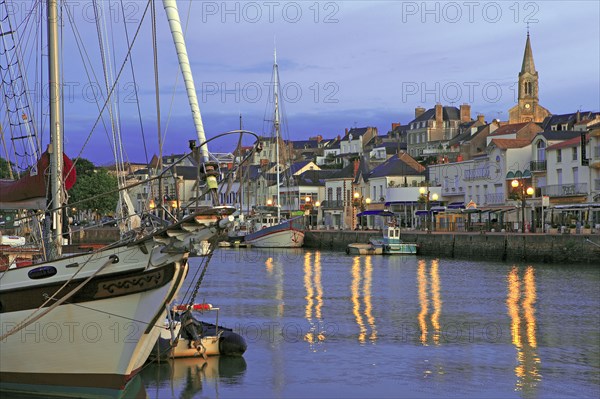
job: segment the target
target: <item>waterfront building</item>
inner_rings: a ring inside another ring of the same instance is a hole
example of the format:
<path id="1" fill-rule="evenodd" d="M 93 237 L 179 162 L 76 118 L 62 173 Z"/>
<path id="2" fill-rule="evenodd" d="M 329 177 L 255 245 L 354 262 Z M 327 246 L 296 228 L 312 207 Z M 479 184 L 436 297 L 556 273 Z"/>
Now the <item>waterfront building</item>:
<path id="1" fill-rule="evenodd" d="M 449 141 L 460 134 L 461 124 L 472 123 L 470 105 L 466 104 L 462 104 L 459 108 L 452 106 L 443 106 L 439 102 L 435 107 L 427 110 L 421 107 L 415 108 L 415 117 L 412 121 L 408 123 L 407 138 L 407 150 L 410 156 L 415 157 L 438 157 L 449 150 Z"/>
<path id="2" fill-rule="evenodd" d="M 512 139 L 527 140 L 531 142 L 537 133 L 544 131 L 538 124 L 531 122 L 522 122 L 518 123 L 500 124 L 500 126 L 487 136 L 487 145 L 489 145 L 493 139 Z"/>
<path id="3" fill-rule="evenodd" d="M 323 148 L 323 156 L 317 156 L 315 160 L 316 164 L 320 166 L 335 167 L 341 168 L 343 163 L 342 157 L 340 156 L 341 150 L 340 142 L 341 138 L 339 137 L 331 141 Z"/>
<path id="4" fill-rule="evenodd" d="M 477 120 L 466 124 L 461 124 L 461 131 L 459 135 L 450 140 L 448 144 L 449 146 L 448 156 L 442 158 L 444 162 L 467 160 L 479 155 L 485 151 L 487 137 L 499 127 L 499 123 L 495 121 L 486 125 L 483 115 L 478 115 Z"/>
<path id="5" fill-rule="evenodd" d="M 358 171 L 359 166 L 357 162 L 353 162 L 345 167 L 334 172 L 329 178 L 325 180 L 325 198 L 321 202 L 323 222 L 326 228 L 333 229 L 348 229 L 352 227 L 352 220 L 353 216 L 352 209 L 353 182 Z"/>
<path id="6" fill-rule="evenodd" d="M 577 112 L 558 115 L 552 115 L 545 118 L 541 125 L 544 131 L 555 131 L 576 130 L 580 131 L 583 130 L 587 130 L 588 127 L 600 122 L 600 112 L 583 111 L 577 111 Z"/>
<path id="7" fill-rule="evenodd" d="M 594 202 L 600 203 L 600 123 L 597 123 L 590 131 L 588 144 L 587 159 L 589 159 L 590 175 L 591 173 L 590 182 L 591 185 L 590 190 L 591 201 Z"/>
<path id="8" fill-rule="evenodd" d="M 346 156 L 345 165 L 349 163 L 350 158 L 357 155 L 361 156 L 365 153 L 365 149 L 378 135 L 377 127 L 364 127 L 362 128 L 358 128 L 346 129 L 344 137 L 340 141 L 340 155 Z"/>
<path id="9" fill-rule="evenodd" d="M 594 154 L 599 151 L 598 135 L 600 137 L 600 128 L 595 128 L 588 133 L 583 132 L 572 138 L 550 146 L 546 149 L 548 161 L 554 166 L 547 170 L 547 185 L 541 188 L 541 194 L 549 197 L 550 203 L 556 211 L 552 216 L 551 223 L 565 225 L 580 224 L 600 227 L 600 164 Z"/>

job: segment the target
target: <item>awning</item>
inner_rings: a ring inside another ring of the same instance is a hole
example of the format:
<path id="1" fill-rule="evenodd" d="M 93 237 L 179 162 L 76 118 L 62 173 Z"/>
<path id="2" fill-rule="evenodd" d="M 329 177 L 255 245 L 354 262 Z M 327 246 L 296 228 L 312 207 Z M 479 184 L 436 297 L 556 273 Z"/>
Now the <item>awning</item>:
<path id="1" fill-rule="evenodd" d="M 398 205 L 407 205 L 412 206 L 419 205 L 419 202 L 417 201 L 387 201 L 389 202 L 385 202 L 385 206 Z"/>
<path id="2" fill-rule="evenodd" d="M 450 209 L 464 209 L 465 207 L 465 206 L 464 202 L 451 202 L 453 203 L 449 203 L 447 208 Z"/>
<path id="3" fill-rule="evenodd" d="M 487 210 L 480 209 L 481 213 L 495 213 L 503 211 L 502 209 L 485 209 Z"/>
<path id="4" fill-rule="evenodd" d="M 555 205 L 550 208 L 565 210 L 579 210 L 591 208 L 600 208 L 600 203 L 582 203 L 578 204 L 573 204 Z"/>
<path id="5" fill-rule="evenodd" d="M 383 210 L 367 210 L 357 214 L 356 216 L 367 216 L 371 215 L 376 216 L 390 217 L 394 217 L 395 215 L 394 213 L 389 211 Z"/>
<path id="6" fill-rule="evenodd" d="M 445 210 L 445 207 L 432 207 L 429 211 L 425 210 L 416 210 L 415 212 L 415 216 L 422 216 L 430 214 L 436 214 Z"/>

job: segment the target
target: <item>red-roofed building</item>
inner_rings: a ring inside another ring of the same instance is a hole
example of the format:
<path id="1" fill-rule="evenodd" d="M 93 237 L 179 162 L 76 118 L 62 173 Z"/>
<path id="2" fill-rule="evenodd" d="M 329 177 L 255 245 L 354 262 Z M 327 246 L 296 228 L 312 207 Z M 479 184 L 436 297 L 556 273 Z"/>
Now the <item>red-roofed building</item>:
<path id="1" fill-rule="evenodd" d="M 487 136 L 487 144 L 490 144 L 491 140 L 496 139 L 515 139 L 528 140 L 530 143 L 536 135 L 543 130 L 538 124 L 531 122 L 522 122 L 524 123 L 508 124 L 501 126 L 493 132 Z"/>

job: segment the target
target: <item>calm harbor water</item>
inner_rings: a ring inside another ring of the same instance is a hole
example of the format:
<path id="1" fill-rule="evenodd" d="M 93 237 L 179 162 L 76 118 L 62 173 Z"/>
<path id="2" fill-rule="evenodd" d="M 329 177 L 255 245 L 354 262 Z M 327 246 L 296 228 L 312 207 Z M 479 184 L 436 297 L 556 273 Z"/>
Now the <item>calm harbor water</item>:
<path id="1" fill-rule="evenodd" d="M 141 382 L 150 398 L 330 397 L 486 397 L 520 398 L 569 397 L 600 397 L 600 269 L 596 267 L 478 262 L 415 257 L 349 256 L 339 252 L 298 250 L 219 249 L 212 259 L 197 299 L 221 307 L 219 324 L 232 328 L 245 337 L 249 347 L 243 358 L 182 359 L 162 365 L 150 365 L 142 371 Z M 194 258 L 186 283 L 192 287 L 202 259 Z M 214 323 L 214 311 L 205 320 Z"/>

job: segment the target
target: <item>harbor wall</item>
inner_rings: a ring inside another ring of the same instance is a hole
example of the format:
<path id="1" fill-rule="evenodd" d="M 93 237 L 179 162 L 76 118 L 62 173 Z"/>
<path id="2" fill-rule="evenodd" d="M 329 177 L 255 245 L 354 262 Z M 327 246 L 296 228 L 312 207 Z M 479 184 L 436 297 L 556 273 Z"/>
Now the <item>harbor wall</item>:
<path id="1" fill-rule="evenodd" d="M 461 233 L 431 233 L 410 231 L 402 233 L 402 239 L 406 242 L 416 242 L 419 246 L 419 254 L 427 256 L 503 261 L 521 261 L 551 263 L 578 263 L 600 265 L 600 236 L 596 235 L 547 234 Z M 344 250 L 349 243 L 367 243 L 369 239 L 381 237 L 381 233 L 377 231 L 342 231 L 313 230 L 306 231 L 304 246 L 308 248 L 313 248 L 337 250 Z M 592 241 L 595 245 L 586 240 Z"/>
<path id="2" fill-rule="evenodd" d="M 419 244 L 419 254 L 427 256 L 503 261 L 518 261 L 600 265 L 600 235 L 561 234 L 469 233 L 429 233 L 418 231 L 402 231 L 402 240 Z M 304 247 L 308 248 L 344 251 L 349 243 L 368 243 L 371 238 L 381 238 L 381 231 L 320 230 L 306 230 L 305 235 Z M 90 229 L 74 231 L 72 235 L 74 245 L 90 243 L 100 244 L 114 242 L 119 239 L 119 230 L 111 228 L 94 228 Z M 586 240 L 592 241 L 595 245 Z"/>

